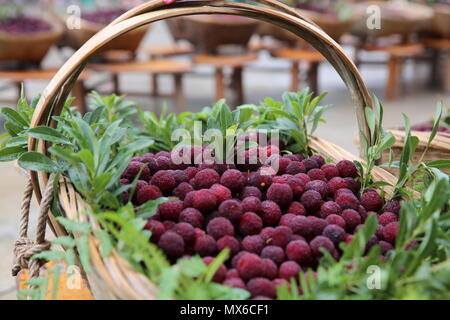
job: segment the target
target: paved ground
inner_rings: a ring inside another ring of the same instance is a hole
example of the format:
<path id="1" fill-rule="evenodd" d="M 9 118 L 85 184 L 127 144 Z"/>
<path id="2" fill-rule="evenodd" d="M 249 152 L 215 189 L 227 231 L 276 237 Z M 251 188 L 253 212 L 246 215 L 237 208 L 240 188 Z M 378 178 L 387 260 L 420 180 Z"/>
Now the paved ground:
<path id="1" fill-rule="evenodd" d="M 12 246 L 18 230 L 18 217 L 22 192 L 24 184 L 24 178 L 17 173 L 11 164 L 0 163 L 0 258 L 0 299 L 15 299 L 14 280 L 10 275 L 10 270 L 12 259 Z M 427 119 L 433 114 L 437 99 L 444 99 L 450 106 L 450 96 L 437 91 L 431 91 L 426 87 L 428 69 L 426 65 L 420 65 L 414 68 L 408 64 L 404 74 L 404 92 L 401 98 L 394 101 L 385 102 L 385 126 L 398 126 L 402 124 L 402 113 L 409 115 L 413 123 Z M 326 102 L 334 106 L 325 116 L 328 122 L 318 130 L 318 135 L 338 144 L 353 152 L 357 152 L 353 141 L 357 131 L 355 116 L 348 93 L 338 76 L 329 65 L 322 65 L 319 72 L 320 90 L 329 92 Z M 286 90 L 289 84 L 288 65 L 282 61 L 274 61 L 263 54 L 257 62 L 251 65 L 245 75 L 245 84 L 246 102 L 257 102 L 268 96 L 279 98 L 282 92 Z M 214 96 L 214 84 L 210 68 L 200 68 L 195 70 L 195 74 L 188 75 L 185 79 L 184 90 L 187 100 L 187 109 L 192 110 L 198 110 L 202 107 L 210 104 Z M 386 71 L 384 67 L 370 65 L 362 67 L 361 71 L 369 89 L 382 98 L 384 90 Z M 144 91 L 151 86 L 149 79 L 143 75 L 129 75 L 122 80 L 124 90 L 128 89 Z M 159 23 L 149 33 L 145 43 L 169 43 L 170 39 L 164 24 Z M 155 110 L 163 101 L 153 101 L 147 98 L 140 98 L 130 97 L 146 108 Z M 30 96 L 37 94 L 44 88 L 45 84 L 41 83 L 28 85 Z M 46 61 L 46 66 L 56 66 L 60 63 L 58 55 L 52 53 Z M 161 81 L 163 90 L 171 91 L 172 87 L 170 79 L 163 77 Z M 14 91 L 0 92 L 0 100 L 14 98 Z"/>

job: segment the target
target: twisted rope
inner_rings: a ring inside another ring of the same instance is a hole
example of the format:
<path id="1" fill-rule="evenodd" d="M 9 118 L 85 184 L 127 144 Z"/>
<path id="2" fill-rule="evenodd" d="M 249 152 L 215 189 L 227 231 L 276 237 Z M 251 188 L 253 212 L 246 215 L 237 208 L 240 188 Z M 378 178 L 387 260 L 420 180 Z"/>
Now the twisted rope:
<path id="1" fill-rule="evenodd" d="M 36 241 L 29 239 L 27 235 L 29 222 L 30 206 L 33 193 L 33 189 L 31 180 L 30 178 L 27 184 L 25 190 L 21 208 L 21 212 L 19 238 L 15 243 L 14 251 L 15 261 L 12 270 L 12 275 L 15 276 L 23 269 L 30 269 L 30 278 L 39 276 L 39 272 L 42 262 L 37 259 L 30 259 L 34 255 L 50 249 L 51 244 L 45 240 L 45 236 L 48 214 L 53 198 L 53 183 L 55 178 L 55 174 L 51 174 L 48 181 L 40 206 L 36 235 Z"/>

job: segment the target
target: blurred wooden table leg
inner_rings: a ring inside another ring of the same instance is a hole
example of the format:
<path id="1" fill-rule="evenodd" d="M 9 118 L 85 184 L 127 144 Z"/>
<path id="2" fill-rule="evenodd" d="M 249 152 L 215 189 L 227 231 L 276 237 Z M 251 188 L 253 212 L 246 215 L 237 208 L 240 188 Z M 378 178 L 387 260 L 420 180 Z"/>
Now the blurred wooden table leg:
<path id="1" fill-rule="evenodd" d="M 85 114 L 88 110 L 87 110 L 85 94 L 86 94 L 84 85 L 83 81 L 77 80 L 79 81 L 76 81 L 72 90 L 72 93 L 75 98 L 74 104 L 78 107 L 78 109 L 81 114 Z"/>

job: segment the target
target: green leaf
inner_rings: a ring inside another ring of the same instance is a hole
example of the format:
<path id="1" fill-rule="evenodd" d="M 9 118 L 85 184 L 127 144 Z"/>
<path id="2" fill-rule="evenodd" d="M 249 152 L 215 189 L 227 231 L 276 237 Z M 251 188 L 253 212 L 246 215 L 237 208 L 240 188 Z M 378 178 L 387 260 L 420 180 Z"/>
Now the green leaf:
<path id="1" fill-rule="evenodd" d="M 15 147 L 10 147 L 4 148 L 0 150 L 0 161 L 3 162 L 7 162 L 17 160 L 20 156 L 26 152 L 26 151 L 27 150 L 22 147 L 17 146 Z"/>
<path id="2" fill-rule="evenodd" d="M 90 261 L 89 241 L 87 236 L 83 236 L 77 239 L 76 240 L 77 248 L 80 258 L 81 263 L 86 272 L 91 272 L 92 270 L 90 262 Z"/>
<path id="3" fill-rule="evenodd" d="M 75 242 L 73 238 L 69 236 L 63 236 L 59 237 L 55 238 L 57 239 L 52 240 L 52 244 L 58 244 L 66 248 L 72 248 L 75 246 Z"/>
<path id="4" fill-rule="evenodd" d="M 426 165 L 430 167 L 432 167 L 440 169 L 450 169 L 450 159 L 441 159 L 439 160 L 435 160 L 426 162 Z"/>
<path id="5" fill-rule="evenodd" d="M 105 231 L 103 230 L 96 230 L 94 233 L 100 242 L 101 256 L 105 258 L 109 257 L 113 249 L 113 246 L 110 235 Z"/>
<path id="6" fill-rule="evenodd" d="M 6 121 L 7 121 L 11 123 L 18 127 L 19 127 L 23 129 L 28 127 L 29 125 L 28 121 L 20 114 L 15 110 L 11 108 L 5 107 L 1 109 L 1 114 L 5 117 Z"/>
<path id="7" fill-rule="evenodd" d="M 21 168 L 32 171 L 45 172 L 49 173 L 54 172 L 60 172 L 61 168 L 54 162 L 49 158 L 41 153 L 37 152 L 26 152 L 19 157 L 18 163 Z"/>
<path id="8" fill-rule="evenodd" d="M 71 142 L 63 135 L 55 129 L 50 127 L 40 126 L 42 127 L 37 127 L 27 130 L 24 134 L 24 135 L 51 142 L 59 144 L 71 144 Z"/>
<path id="9" fill-rule="evenodd" d="M 56 217 L 57 220 L 67 231 L 75 233 L 86 234 L 90 232 L 91 228 L 90 224 L 88 223 L 79 222 L 71 220 L 67 218 L 61 217 Z"/>
<path id="10" fill-rule="evenodd" d="M 427 143 L 427 147 L 429 146 L 436 135 L 440 125 L 440 121 L 442 116 L 443 106 L 443 102 L 441 101 L 439 101 L 437 107 L 433 125 L 432 130 L 431 132 Z"/>

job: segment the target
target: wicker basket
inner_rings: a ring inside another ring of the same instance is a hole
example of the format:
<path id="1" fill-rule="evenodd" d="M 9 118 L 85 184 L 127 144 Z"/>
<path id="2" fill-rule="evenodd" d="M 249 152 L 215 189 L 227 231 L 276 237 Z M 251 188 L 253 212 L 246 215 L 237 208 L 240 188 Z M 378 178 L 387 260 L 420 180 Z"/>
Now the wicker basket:
<path id="1" fill-rule="evenodd" d="M 39 102 L 30 127 L 54 125 L 54 121 L 49 121 L 51 116 L 59 115 L 63 104 L 75 80 L 85 65 L 86 60 L 110 41 L 132 30 L 158 20 L 186 15 L 205 14 L 227 14 L 238 15 L 273 23 L 292 32 L 305 39 L 328 59 L 340 75 L 348 87 L 354 101 L 359 127 L 368 136 L 368 129 L 364 114 L 364 107 L 372 105 L 369 93 L 357 69 L 339 45 L 321 30 L 307 22 L 298 12 L 279 2 L 272 0 L 262 0 L 254 1 L 260 5 L 221 1 L 198 1 L 176 2 L 167 7 L 159 0 L 151 0 L 125 14 L 92 38 L 65 63 L 49 84 Z M 102 257 L 99 251 L 99 241 L 93 233 L 89 236 L 92 271 L 87 276 L 88 283 L 96 299 L 154 299 L 158 288 L 137 271 L 115 251 L 107 258 Z M 62 214 L 76 221 L 89 221 L 95 230 L 100 227 L 93 216 L 81 213 L 86 204 L 67 179 L 59 181 L 58 199 Z M 358 159 L 339 147 L 318 138 L 311 137 L 311 147 L 325 156 L 337 161 L 344 159 Z M 39 202 L 49 180 L 47 173 L 31 171 L 30 176 L 34 191 Z M 374 168 L 373 179 L 395 183 L 396 178 L 382 168 Z M 30 137 L 29 149 L 45 153 L 49 145 Z M 48 221 L 57 235 L 64 235 L 64 229 L 58 223 L 50 212 Z M 386 189 L 387 194 L 392 194 L 392 189 Z"/>
<path id="2" fill-rule="evenodd" d="M 433 10 L 425 5 L 406 2 L 393 2 L 370 1 L 357 4 L 356 8 L 360 14 L 361 18 L 355 25 L 352 32 L 356 35 L 361 36 L 381 37 L 396 34 L 406 35 L 420 31 L 428 25 L 433 17 Z M 373 5 L 381 8 L 380 19 L 381 17 L 381 29 L 369 29 L 367 26 L 368 17 L 367 8 Z"/>
<path id="3" fill-rule="evenodd" d="M 202 16 L 197 16 L 179 17 L 180 23 L 183 29 L 182 33 L 185 39 L 191 42 L 195 47 L 197 52 L 204 53 L 213 53 L 218 50 L 220 46 L 227 45 L 237 45 L 242 47 L 246 47 L 251 37 L 259 26 L 256 20 L 242 17 L 223 15 L 204 15 Z"/>
<path id="4" fill-rule="evenodd" d="M 80 29 L 71 29 L 65 28 L 64 35 L 59 44 L 61 46 L 68 46 L 76 50 L 80 48 L 92 37 L 105 27 L 105 25 L 92 22 L 82 19 L 80 22 Z M 99 55 L 107 51 L 114 50 L 123 50 L 133 52 L 137 50 L 148 30 L 148 27 L 140 27 L 110 42 L 95 53 Z M 59 19 L 66 21 L 64 16 L 59 16 Z"/>
<path id="5" fill-rule="evenodd" d="M 441 4 L 437 4 L 432 7 L 434 11 L 434 17 L 430 27 L 430 31 L 435 34 L 439 35 L 443 37 L 450 37 L 450 5 Z"/>
<path id="6" fill-rule="evenodd" d="M 59 22 L 49 17 L 40 17 L 52 26 L 52 30 L 30 34 L 15 34 L 13 35 L 0 31 L 0 62 L 19 62 L 39 64 L 44 58 L 51 47 L 61 36 L 63 32 L 63 27 Z"/>
<path id="7" fill-rule="evenodd" d="M 424 161 L 441 160 L 450 158 L 450 134 L 442 133 L 437 133 L 426 153 L 423 158 Z M 424 152 L 430 136 L 430 132 L 415 131 L 411 131 L 411 135 L 419 137 L 419 143 L 413 157 L 413 161 L 419 161 L 423 153 Z M 396 142 L 392 148 L 395 156 L 395 160 L 399 160 L 403 147 L 405 136 L 405 132 L 401 130 L 390 130 L 396 138 Z M 389 162 L 389 153 L 385 152 L 382 157 L 382 162 Z M 398 174 L 398 169 L 393 168 L 388 170 L 394 174 Z M 443 170 L 446 174 L 450 174 L 450 170 Z"/>
<path id="8" fill-rule="evenodd" d="M 332 17 L 329 15 L 323 14 L 310 10 L 298 9 L 299 13 L 303 16 L 309 19 L 317 25 L 331 37 L 337 41 L 346 33 L 350 32 L 353 26 L 358 20 L 358 16 L 355 14 L 348 19 L 342 20 Z M 269 35 L 279 40 L 286 42 L 294 43 L 299 41 L 298 37 L 291 33 L 283 29 L 274 26 L 270 24 L 264 23 L 258 29 L 258 33 L 261 35 Z"/>

